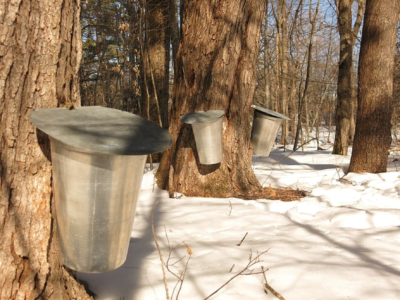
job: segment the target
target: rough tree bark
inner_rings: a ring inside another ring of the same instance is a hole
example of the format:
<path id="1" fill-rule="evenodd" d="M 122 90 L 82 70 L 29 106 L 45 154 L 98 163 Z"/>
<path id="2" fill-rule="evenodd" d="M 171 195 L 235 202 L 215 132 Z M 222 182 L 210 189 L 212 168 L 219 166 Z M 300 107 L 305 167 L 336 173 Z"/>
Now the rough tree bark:
<path id="1" fill-rule="evenodd" d="M 255 71 L 264 6 L 264 1 L 260 0 L 241 1 L 237 0 L 195 0 L 185 2 L 182 41 L 176 60 L 178 72 L 175 79 L 172 113 L 170 120 L 170 131 L 174 140 L 173 146 L 164 154 L 157 174 L 158 184 L 161 188 L 168 189 L 171 197 L 175 191 L 189 196 L 238 197 L 248 198 L 258 195 L 262 189 L 253 172 L 251 166 L 250 117 L 252 113 L 251 107 L 255 84 Z M 223 126 L 224 157 L 222 163 L 209 166 L 201 165 L 195 157 L 196 148 L 191 127 L 180 122 L 179 118 L 186 113 L 198 110 L 210 110 L 221 109 L 225 111 Z"/>
<path id="2" fill-rule="evenodd" d="M 364 0 L 358 0 L 358 15 L 353 29 L 352 26 L 352 4 L 355 0 L 336 0 L 338 22 L 338 26 L 340 37 L 340 50 L 339 69 L 337 91 L 338 98 L 335 117 L 336 127 L 335 140 L 332 154 L 347 155 L 348 151 L 348 143 L 349 139 L 352 119 L 354 114 L 355 88 L 354 83 L 355 85 L 354 77 L 352 72 L 353 68 L 353 50 L 356 38 L 360 28 L 364 12 Z"/>
<path id="3" fill-rule="evenodd" d="M 52 202 L 51 173 L 51 163 L 49 159 L 49 141 L 47 137 L 36 131 L 28 118 L 30 113 L 36 108 L 56 107 L 72 100 L 76 104 L 80 103 L 78 73 L 81 51 L 81 40 L 79 20 L 80 5 L 79 1 L 59 1 L 49 0 L 15 1 L 7 0 L 0 3 L 0 134 L 1 138 L 0 163 L 0 299 L 90 299 L 83 288 L 61 264 L 55 225 L 51 217 Z"/>
<path id="4" fill-rule="evenodd" d="M 365 14 L 360 53 L 358 76 L 359 80 L 358 93 L 358 104 L 356 124 L 356 130 L 349 172 L 364 172 L 375 173 L 386 172 L 391 133 L 391 126 L 393 83 L 394 56 L 397 37 L 397 28 L 400 4 L 400 0 L 387 1 L 367 0 Z"/>

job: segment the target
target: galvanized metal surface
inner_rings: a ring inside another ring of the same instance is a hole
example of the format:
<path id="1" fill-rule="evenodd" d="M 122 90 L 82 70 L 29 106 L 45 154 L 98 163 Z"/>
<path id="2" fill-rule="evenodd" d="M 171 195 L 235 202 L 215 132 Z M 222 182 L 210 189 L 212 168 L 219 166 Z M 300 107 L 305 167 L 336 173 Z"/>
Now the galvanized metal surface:
<path id="1" fill-rule="evenodd" d="M 188 113 L 181 117 L 181 122 L 189 124 L 202 123 L 208 123 L 217 121 L 219 118 L 223 117 L 225 111 L 221 110 L 210 110 L 208 111 L 199 111 Z"/>
<path id="2" fill-rule="evenodd" d="M 273 117 L 279 118 L 282 119 L 289 120 L 291 119 L 286 116 L 277 112 L 270 110 L 269 109 L 254 105 L 250 106 L 255 109 L 255 110 L 270 116 Z"/>
<path id="3" fill-rule="evenodd" d="M 195 139 L 197 151 L 200 163 L 206 165 L 216 164 L 221 162 L 223 158 L 222 129 L 223 119 L 222 117 L 224 113 L 222 110 L 213 110 L 215 111 L 199 112 L 194 112 L 184 115 L 181 119 L 181 121 L 192 125 L 192 127 Z"/>
<path id="4" fill-rule="evenodd" d="M 144 155 L 161 152 L 170 147 L 172 143 L 172 138 L 168 132 L 155 124 L 133 114 L 113 109 L 102 107 L 92 106 L 90 107 L 78 107 L 72 110 L 64 108 L 40 109 L 33 111 L 30 117 L 31 122 L 42 131 L 54 138 L 66 144 L 93 152 L 117 155 Z"/>
<path id="5" fill-rule="evenodd" d="M 110 271 L 122 265 L 126 258 L 147 154 L 164 150 L 172 143 L 172 138 L 166 131 L 142 118 L 115 110 L 96 107 L 83 107 L 71 112 L 64 108 L 34 111 L 30 119 L 38 128 L 50 135 L 55 199 L 55 212 L 63 262 L 69 268 L 82 272 L 96 273 Z"/>
<path id="6" fill-rule="evenodd" d="M 256 110 L 255 109 L 254 115 L 252 133 L 251 139 L 253 144 L 253 154 L 260 156 L 268 156 L 271 150 L 283 119 L 280 118 L 269 116 Z"/>
<path id="7" fill-rule="evenodd" d="M 68 268 L 82 272 L 93 273 L 106 272 L 117 268 L 125 262 L 128 248 L 146 159 L 147 155 L 114 155 L 82 152 L 77 148 L 71 147 L 51 138 L 51 144 L 57 228 L 62 252 L 63 262 Z"/>

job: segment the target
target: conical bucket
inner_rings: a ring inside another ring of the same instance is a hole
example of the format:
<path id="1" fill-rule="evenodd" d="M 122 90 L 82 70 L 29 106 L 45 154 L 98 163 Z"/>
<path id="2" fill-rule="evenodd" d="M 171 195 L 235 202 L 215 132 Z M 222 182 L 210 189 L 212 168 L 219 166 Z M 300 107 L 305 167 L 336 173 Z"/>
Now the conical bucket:
<path id="1" fill-rule="evenodd" d="M 289 118 L 281 114 L 271 110 L 253 105 L 254 111 L 254 117 L 253 122 L 252 135 L 251 139 L 253 144 L 253 154 L 259 156 L 268 156 L 273 146 L 280 127 L 282 123 L 283 119 L 290 120 Z"/>
<path id="2" fill-rule="evenodd" d="M 147 154 L 165 151 L 172 143 L 172 139 L 167 131 L 144 119 L 129 113 L 102 107 L 78 107 L 72 111 L 62 108 L 35 110 L 30 117 L 32 124 L 50 136 L 53 171 L 55 206 L 55 215 L 63 262 L 68 268 L 81 272 L 96 273 L 109 271 L 117 268 L 125 263 Z"/>
<path id="3" fill-rule="evenodd" d="M 190 125 L 191 123 L 195 139 L 197 151 L 200 163 L 206 165 L 216 164 L 221 162 L 223 157 L 222 128 L 224 111 L 220 110 L 211 110 L 209 111 L 200 111 L 188 113 L 181 117 L 181 121 Z"/>

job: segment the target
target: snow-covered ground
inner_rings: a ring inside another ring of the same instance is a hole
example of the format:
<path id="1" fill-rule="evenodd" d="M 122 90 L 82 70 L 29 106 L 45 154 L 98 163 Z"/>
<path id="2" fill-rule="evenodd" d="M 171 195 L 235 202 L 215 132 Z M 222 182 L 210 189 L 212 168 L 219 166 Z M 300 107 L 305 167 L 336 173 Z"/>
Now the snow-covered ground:
<path id="1" fill-rule="evenodd" d="M 261 266 L 270 269 L 265 273 L 269 284 L 287 300 L 337 300 L 342 299 L 365 300 L 400 300 L 400 163 L 391 155 L 387 174 L 357 174 L 351 173 L 344 177 L 350 158 L 330 154 L 331 150 L 317 151 L 312 147 L 303 152 L 298 151 L 278 163 L 289 151 L 274 149 L 269 157 L 253 157 L 253 168 L 259 180 L 264 186 L 297 188 L 309 191 L 309 195 L 300 201 L 288 202 L 268 200 L 246 201 L 240 199 L 192 198 L 183 196 L 177 199 L 168 199 L 168 193 L 155 187 L 153 192 L 153 171 L 148 171 L 144 176 L 127 261 L 123 266 L 116 270 L 101 274 L 79 274 L 79 278 L 95 295 L 95 299 L 140 300 L 166 299 L 160 260 L 152 235 L 151 226 L 151 211 L 155 202 L 159 201 L 154 214 L 154 225 L 165 261 L 168 257 L 168 244 L 165 229 L 171 244 L 178 247 L 172 251 L 171 265 L 186 255 L 170 269 L 178 273 L 184 270 L 189 255 L 183 241 L 190 247 L 193 253 L 189 262 L 179 299 L 204 299 L 247 265 L 250 252 L 253 258 L 260 252 L 268 250 L 252 269 L 259 271 Z M 237 277 L 210 299 L 277 299 L 273 294 L 264 292 L 262 274 Z M 168 273 L 168 286 L 171 293 L 176 283 L 176 278 Z M 237 245 L 248 232 L 241 246 Z"/>

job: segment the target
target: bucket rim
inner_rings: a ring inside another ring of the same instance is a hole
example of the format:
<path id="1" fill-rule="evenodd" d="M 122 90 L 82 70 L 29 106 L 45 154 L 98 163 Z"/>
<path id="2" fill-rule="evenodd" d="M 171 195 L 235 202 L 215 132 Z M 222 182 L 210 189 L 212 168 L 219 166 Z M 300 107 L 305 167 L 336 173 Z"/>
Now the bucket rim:
<path id="1" fill-rule="evenodd" d="M 253 110 L 257 110 L 257 111 L 270 116 L 278 118 L 287 120 L 291 120 L 290 118 L 284 115 L 274 111 L 268 109 L 260 106 L 252 105 L 251 107 L 255 109 Z"/>
<path id="2" fill-rule="evenodd" d="M 75 148 L 79 148 L 90 152 L 117 155 L 146 155 L 161 152 L 169 148 L 172 144 L 172 138 L 168 131 L 153 123 L 145 119 L 134 114 L 114 109 L 98 106 L 89 106 L 85 107 L 77 107 L 73 110 L 69 110 L 63 107 L 55 108 L 36 109 L 30 114 L 29 118 L 32 124 L 55 140 Z"/>
<path id="3" fill-rule="evenodd" d="M 206 111 L 195 111 L 188 113 L 184 115 L 180 118 L 181 122 L 188 124 L 205 123 L 211 123 L 216 121 L 224 116 L 224 111 L 222 110 L 208 110 Z"/>

